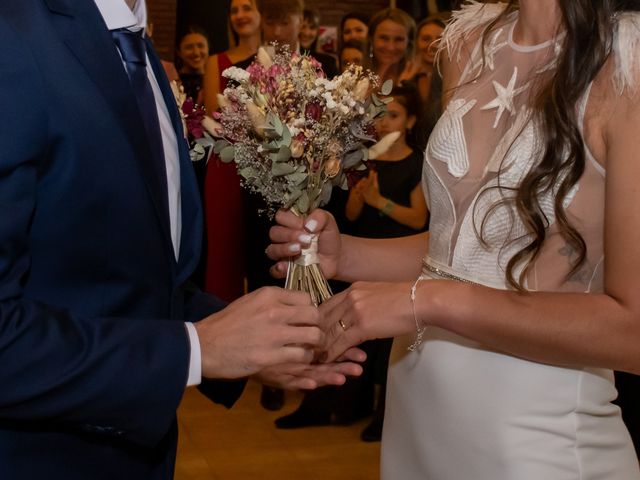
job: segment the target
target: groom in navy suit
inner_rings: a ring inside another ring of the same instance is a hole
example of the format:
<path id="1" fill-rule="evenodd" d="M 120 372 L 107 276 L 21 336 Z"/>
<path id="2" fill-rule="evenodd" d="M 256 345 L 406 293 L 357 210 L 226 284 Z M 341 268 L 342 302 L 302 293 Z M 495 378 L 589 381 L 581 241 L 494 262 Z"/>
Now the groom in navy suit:
<path id="1" fill-rule="evenodd" d="M 360 368 L 350 363 L 310 368 L 314 348 L 321 347 L 324 340 L 319 314 L 306 295 L 273 288 L 251 294 L 223 309 L 219 301 L 188 287 L 188 279 L 198 259 L 201 239 L 201 209 L 177 108 L 159 62 L 143 35 L 145 0 L 5 0 L 0 3 L 0 112 L 4 118 L 0 131 L 0 478 L 9 480 L 172 479 L 177 438 L 175 412 L 186 386 L 197 384 L 212 400 L 231 406 L 245 385 L 240 379 L 254 374 L 264 381 L 305 389 L 326 383 L 337 383 Z"/>

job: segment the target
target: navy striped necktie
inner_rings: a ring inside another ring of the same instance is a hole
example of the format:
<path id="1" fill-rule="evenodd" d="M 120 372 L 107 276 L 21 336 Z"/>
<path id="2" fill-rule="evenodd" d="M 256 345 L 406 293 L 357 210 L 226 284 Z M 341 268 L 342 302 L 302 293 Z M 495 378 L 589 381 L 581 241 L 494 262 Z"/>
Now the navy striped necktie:
<path id="1" fill-rule="evenodd" d="M 146 43 L 142 35 L 142 30 L 135 32 L 125 29 L 111 30 L 112 36 L 125 64 L 132 88 L 134 92 L 143 121 L 147 139 L 158 175 L 165 192 L 167 191 L 166 167 L 157 107 L 152 88 L 147 74 Z"/>

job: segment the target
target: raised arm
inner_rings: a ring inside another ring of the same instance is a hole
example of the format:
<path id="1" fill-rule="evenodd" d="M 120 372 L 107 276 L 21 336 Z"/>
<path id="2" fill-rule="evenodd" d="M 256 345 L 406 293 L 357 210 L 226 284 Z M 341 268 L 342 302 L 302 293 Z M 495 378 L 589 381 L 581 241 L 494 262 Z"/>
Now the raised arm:
<path id="1" fill-rule="evenodd" d="M 278 262 L 272 269 L 272 275 L 283 278 L 287 268 L 286 259 L 297 255 L 302 247 L 308 246 L 312 234 L 317 234 L 319 239 L 319 255 L 321 268 L 325 276 L 351 282 L 362 280 L 367 281 L 406 281 L 417 278 L 421 270 L 421 260 L 428 250 L 428 232 L 411 236 L 392 239 L 368 239 L 341 235 L 331 214 L 323 210 L 315 210 L 305 220 L 289 212 L 279 211 L 276 217 L 278 225 L 272 228 L 270 234 L 273 243 L 267 249 L 266 253 L 272 259 Z"/>
<path id="2" fill-rule="evenodd" d="M 604 294 L 542 292 L 520 293 L 444 280 L 421 281 L 417 288 L 416 313 L 421 324 L 441 327 L 497 350 L 535 361 L 559 365 L 603 367 L 640 374 L 640 297 L 637 292 L 640 280 L 640 217 L 631 214 L 632 207 L 640 204 L 640 188 L 637 181 L 640 175 L 637 139 L 640 135 L 640 95 L 612 100 L 609 112 L 599 107 L 599 118 L 609 118 L 602 126 L 594 125 L 588 140 L 593 150 L 600 148 L 607 167 L 605 205 L 605 241 Z M 333 334 L 338 339 L 330 352 L 335 355 L 348 344 L 390 333 L 394 335 L 409 333 L 415 330 L 409 297 L 410 283 L 389 285 L 362 284 L 355 287 L 341 299 L 334 299 L 328 307 L 330 320 L 336 322 L 339 316 L 350 327 L 345 333 L 334 327 Z M 382 315 L 376 312 L 383 304 L 388 306 Z M 591 98 L 598 98 L 599 90 L 594 90 Z M 393 329 L 389 330 L 389 322 L 395 322 Z"/>

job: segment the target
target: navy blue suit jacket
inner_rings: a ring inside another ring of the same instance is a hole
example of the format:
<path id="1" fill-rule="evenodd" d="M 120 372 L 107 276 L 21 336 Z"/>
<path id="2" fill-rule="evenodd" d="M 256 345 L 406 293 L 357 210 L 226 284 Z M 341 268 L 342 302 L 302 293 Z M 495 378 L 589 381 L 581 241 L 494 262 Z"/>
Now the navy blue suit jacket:
<path id="1" fill-rule="evenodd" d="M 4 118 L 0 130 L 0 479 L 123 479 L 172 478 L 176 438 L 175 411 L 183 393 L 188 371 L 189 344 L 183 320 L 197 320 L 221 307 L 220 302 L 183 287 L 198 261 L 202 227 L 200 203 L 177 109 L 157 57 L 150 55 L 179 139 L 183 221 L 180 253 L 176 262 L 171 241 L 165 191 L 151 157 L 137 105 L 120 58 L 94 0 L 13 0 L 0 2 L 0 112 Z M 241 390 L 231 382 L 229 389 L 213 388 L 215 400 L 230 405 Z"/>

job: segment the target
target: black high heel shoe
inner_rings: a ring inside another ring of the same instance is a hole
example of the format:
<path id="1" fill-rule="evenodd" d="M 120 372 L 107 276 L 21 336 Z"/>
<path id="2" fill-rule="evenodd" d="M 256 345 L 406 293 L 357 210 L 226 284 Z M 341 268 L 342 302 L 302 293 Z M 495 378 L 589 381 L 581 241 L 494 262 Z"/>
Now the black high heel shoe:
<path id="1" fill-rule="evenodd" d="M 263 386 L 260 398 L 260 403 L 262 406 L 264 408 L 271 411 L 278 411 L 283 407 L 284 403 L 284 390 L 278 388 Z"/>

